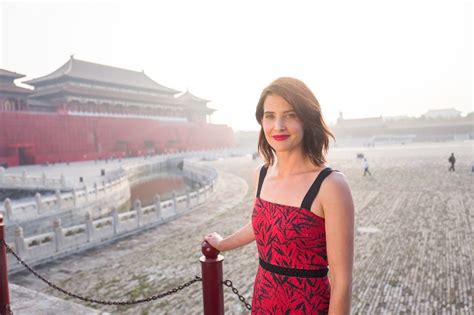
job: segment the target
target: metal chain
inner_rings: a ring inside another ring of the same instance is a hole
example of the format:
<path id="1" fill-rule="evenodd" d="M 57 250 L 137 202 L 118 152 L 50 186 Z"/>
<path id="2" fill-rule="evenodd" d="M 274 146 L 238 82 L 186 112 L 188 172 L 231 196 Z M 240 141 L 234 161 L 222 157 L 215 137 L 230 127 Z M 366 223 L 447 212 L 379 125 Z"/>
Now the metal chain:
<path id="1" fill-rule="evenodd" d="M 240 301 L 244 304 L 247 309 L 251 311 L 252 309 L 251 304 L 246 301 L 245 297 L 244 297 L 238 293 L 240 292 L 233 286 L 233 284 L 231 280 L 227 280 L 223 281 L 223 283 L 224 285 L 232 289 L 232 292 L 237 295 Z"/>
<path id="2" fill-rule="evenodd" d="M 12 312 L 11 307 L 8 303 L 8 305 L 6 305 L 4 310 L 8 313 L 4 313 L 7 314 L 13 315 L 13 310 Z"/>
<path id="3" fill-rule="evenodd" d="M 159 299 L 178 292 L 188 287 L 196 282 L 202 281 L 202 278 L 199 276 L 195 276 L 195 278 L 177 287 L 160 294 L 152 296 L 151 297 L 137 300 L 121 301 L 112 301 L 100 300 L 88 297 L 81 296 L 77 294 L 68 291 L 57 286 L 46 279 L 34 270 L 20 258 L 4 240 L 2 240 L 8 251 L 25 267 L 38 278 L 44 282 L 51 287 L 71 297 L 79 299 L 86 302 L 99 304 L 110 305 L 133 305 L 148 302 Z"/>

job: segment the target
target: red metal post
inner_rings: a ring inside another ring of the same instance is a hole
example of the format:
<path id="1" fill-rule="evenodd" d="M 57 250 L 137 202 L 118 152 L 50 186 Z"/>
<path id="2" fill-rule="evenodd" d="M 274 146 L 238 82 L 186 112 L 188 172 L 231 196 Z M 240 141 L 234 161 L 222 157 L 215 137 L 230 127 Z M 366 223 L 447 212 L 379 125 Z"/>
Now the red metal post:
<path id="1" fill-rule="evenodd" d="M 6 251 L 6 246 L 4 245 L 5 235 L 4 226 L 3 215 L 0 215 L 0 243 L 1 241 L 0 248 L 0 314 L 3 315 L 10 314 L 10 303 L 8 283 L 8 273 Z"/>
<path id="2" fill-rule="evenodd" d="M 203 297 L 204 315 L 224 315 L 223 281 L 223 263 L 224 257 L 220 255 L 218 250 L 205 241 L 202 244 L 202 250 L 203 256 L 200 257 L 202 272 L 202 277 Z"/>

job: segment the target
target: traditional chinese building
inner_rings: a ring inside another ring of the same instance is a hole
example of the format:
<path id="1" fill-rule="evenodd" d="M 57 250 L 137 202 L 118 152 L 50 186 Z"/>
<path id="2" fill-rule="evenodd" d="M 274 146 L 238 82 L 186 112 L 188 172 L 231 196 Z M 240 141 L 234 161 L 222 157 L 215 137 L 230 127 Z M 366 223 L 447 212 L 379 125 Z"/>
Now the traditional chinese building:
<path id="1" fill-rule="evenodd" d="M 72 56 L 65 64 L 50 74 L 24 82 L 34 87 L 34 91 L 16 86 L 13 81 L 25 76 L 0 69 L 0 164 L 16 165 L 103 158 L 114 156 L 132 156 L 157 153 L 216 148 L 233 146 L 233 133 L 231 127 L 207 123 L 214 110 L 207 106 L 208 100 L 199 98 L 187 91 L 183 93 L 159 84 L 151 79 L 143 72 L 134 71 L 78 60 Z"/>
<path id="2" fill-rule="evenodd" d="M 452 109 L 446 110 L 436 110 L 430 111 L 418 118 L 405 116 L 387 117 L 378 117 L 354 119 L 344 119 L 341 113 L 336 125 L 330 127 L 336 137 L 336 143 L 343 145 L 372 145 L 376 143 L 402 143 L 415 142 L 436 141 L 465 140 L 474 139 L 473 117 L 472 113 L 462 117 L 459 111 Z"/>
<path id="3" fill-rule="evenodd" d="M 28 105 L 27 98 L 32 92 L 31 90 L 25 88 L 19 87 L 14 84 L 14 80 L 25 77 L 25 75 L 20 74 L 6 70 L 0 69 L 0 111 L 7 111 L 26 110 Z"/>

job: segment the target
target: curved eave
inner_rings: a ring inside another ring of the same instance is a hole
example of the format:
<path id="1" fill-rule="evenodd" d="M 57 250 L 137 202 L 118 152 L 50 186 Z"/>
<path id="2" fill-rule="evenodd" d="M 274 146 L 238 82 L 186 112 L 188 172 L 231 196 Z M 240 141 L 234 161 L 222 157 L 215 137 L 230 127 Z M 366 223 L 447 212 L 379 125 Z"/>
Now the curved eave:
<path id="1" fill-rule="evenodd" d="M 106 100 L 110 99 L 118 101 L 127 101 L 141 103 L 146 103 L 152 105 L 162 105 L 171 107 L 176 106 L 180 107 L 180 104 L 176 104 L 173 98 L 162 98 L 154 97 L 143 95 L 132 95 L 125 93 L 110 93 L 98 90 L 93 90 L 86 88 L 74 87 L 68 86 L 70 87 L 55 87 L 37 92 L 30 97 L 36 99 L 40 98 L 42 99 L 50 97 L 54 97 L 55 95 L 64 96 L 70 96 L 89 97 L 101 99 Z"/>
<path id="2" fill-rule="evenodd" d="M 50 77 L 46 79 L 42 79 L 40 78 L 28 81 L 22 82 L 33 86 L 38 85 L 45 85 L 63 81 L 67 82 L 68 80 L 79 81 L 87 83 L 93 85 L 98 85 L 111 87 L 122 88 L 133 90 L 141 91 L 152 92 L 163 94 L 172 97 L 177 91 L 166 87 L 153 89 L 153 88 L 138 87 L 134 86 L 117 84 L 104 81 L 95 80 L 87 79 L 79 77 L 67 75 L 63 75 L 55 77 Z"/>
<path id="3" fill-rule="evenodd" d="M 33 93 L 34 93 L 34 91 L 24 88 L 16 86 L 5 86 L 0 85 L 0 92 L 16 94 L 20 94 L 29 95 Z"/>
<path id="4" fill-rule="evenodd" d="M 16 79 L 25 77 L 25 75 L 18 73 L 2 69 L 0 69 L 0 77 L 9 78 L 16 80 Z"/>
<path id="5" fill-rule="evenodd" d="M 186 103 L 194 104 L 205 105 L 210 102 L 212 101 L 210 100 L 204 99 L 196 96 L 187 90 L 180 95 L 175 96 L 175 98 L 181 102 Z"/>
<path id="6" fill-rule="evenodd" d="M 60 80 L 78 80 L 92 84 L 96 84 L 108 86 L 118 87 L 135 90 L 151 91 L 172 96 L 180 92 L 157 83 L 144 73 L 126 69 L 75 59 L 72 56 L 66 63 L 51 73 L 41 77 L 26 81 L 25 84 L 36 85 L 43 85 Z"/>

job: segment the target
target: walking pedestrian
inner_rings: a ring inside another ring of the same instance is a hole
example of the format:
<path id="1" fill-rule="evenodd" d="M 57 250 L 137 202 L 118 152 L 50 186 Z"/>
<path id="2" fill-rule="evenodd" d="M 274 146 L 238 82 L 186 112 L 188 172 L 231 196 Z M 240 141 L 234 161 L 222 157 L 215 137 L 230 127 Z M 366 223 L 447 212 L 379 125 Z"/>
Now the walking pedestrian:
<path id="1" fill-rule="evenodd" d="M 364 171 L 364 174 L 362 175 L 366 176 L 366 174 L 369 174 L 371 177 L 371 174 L 369 170 L 369 166 L 368 162 L 366 158 L 365 157 L 362 163 L 362 167 Z"/>
<path id="2" fill-rule="evenodd" d="M 455 167 L 456 158 L 454 157 L 454 153 L 451 153 L 451 155 L 448 160 L 451 165 L 449 169 L 448 170 L 448 171 L 452 171 L 454 172 L 455 170 L 454 165 Z"/>

